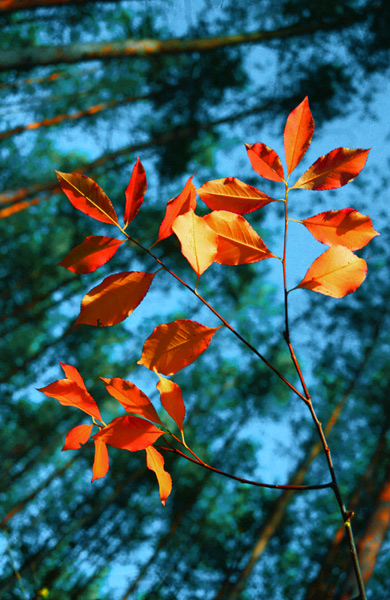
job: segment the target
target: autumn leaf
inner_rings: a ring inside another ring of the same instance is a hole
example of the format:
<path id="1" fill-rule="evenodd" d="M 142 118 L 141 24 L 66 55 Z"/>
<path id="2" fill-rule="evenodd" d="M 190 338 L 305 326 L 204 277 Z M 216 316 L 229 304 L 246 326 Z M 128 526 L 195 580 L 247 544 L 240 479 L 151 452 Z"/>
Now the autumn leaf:
<path id="1" fill-rule="evenodd" d="M 160 393 L 161 403 L 162 405 L 169 415 L 175 422 L 180 430 L 183 431 L 183 423 L 185 416 L 185 408 L 182 396 L 182 392 L 178 384 L 172 381 L 162 377 L 160 379 L 156 386 Z"/>
<path id="2" fill-rule="evenodd" d="M 324 212 L 304 220 L 302 222 L 305 226 L 318 241 L 326 245 L 331 246 L 338 245 L 346 247 L 352 250 L 357 250 L 368 244 L 373 237 L 380 234 L 373 229 L 371 219 L 367 216 L 360 213 L 356 210 L 351 208 Z"/>
<path id="3" fill-rule="evenodd" d="M 274 256 L 268 249 L 255 231 L 244 217 L 225 211 L 214 211 L 202 218 L 217 235 L 218 247 L 218 251 L 214 261 L 220 264 L 231 265 L 238 265 L 256 262 Z"/>
<path id="4" fill-rule="evenodd" d="M 366 261 L 358 257 L 348 249 L 342 246 L 333 246 L 314 261 L 307 272 L 304 278 L 296 288 L 305 288 L 320 293 L 337 298 L 341 298 L 355 291 L 362 283 L 366 276 L 367 268 Z"/>
<path id="5" fill-rule="evenodd" d="M 197 193 L 206 205 L 213 210 L 224 210 L 241 215 L 246 214 L 261 208 L 274 201 L 274 199 L 252 186 L 245 183 L 233 177 L 227 177 L 227 178 L 215 180 L 207 182 L 197 189 Z"/>
<path id="6" fill-rule="evenodd" d="M 157 240 L 153 245 L 170 236 L 173 232 L 172 225 L 177 217 L 190 211 L 194 211 L 196 207 L 196 192 L 193 182 L 192 184 L 193 175 L 187 181 L 183 190 L 178 196 L 172 199 L 167 203 L 166 214 L 160 226 Z"/>
<path id="7" fill-rule="evenodd" d="M 113 421 L 92 437 L 94 439 L 117 448 L 124 449 L 131 451 L 136 451 L 145 449 L 156 441 L 164 432 L 151 423 L 143 419 L 132 416 L 116 417 Z"/>
<path id="8" fill-rule="evenodd" d="M 147 186 L 146 176 L 144 168 L 139 158 L 137 158 L 137 161 L 133 169 L 129 184 L 125 192 L 126 202 L 124 217 L 124 229 L 130 224 L 137 214 L 142 204 Z"/>
<path id="9" fill-rule="evenodd" d="M 43 388 L 37 389 L 46 395 L 57 399 L 63 406 L 72 406 L 78 408 L 90 416 L 101 420 L 100 412 L 95 401 L 86 389 L 84 382 L 76 368 L 69 365 L 65 365 L 61 364 L 65 373 L 68 378 L 59 380 Z"/>
<path id="10" fill-rule="evenodd" d="M 165 470 L 164 465 L 164 459 L 160 452 L 155 448 L 153 446 L 149 446 L 146 450 L 147 467 L 151 470 L 155 472 L 158 481 L 159 487 L 160 498 L 164 507 L 167 499 L 171 492 L 172 488 L 172 480 L 170 474 Z"/>
<path id="11" fill-rule="evenodd" d="M 100 187 L 90 177 L 75 173 L 64 173 L 56 171 L 57 176 L 62 189 L 74 207 L 96 220 L 106 223 L 111 224 L 119 225 L 115 210 L 108 197 Z"/>
<path id="12" fill-rule="evenodd" d="M 313 164 L 298 180 L 291 189 L 325 190 L 334 189 L 344 186 L 358 175 L 365 165 L 368 155 L 369 149 L 352 149 L 340 147 L 327 154 L 320 157 Z"/>
<path id="13" fill-rule="evenodd" d="M 286 163 L 289 175 L 293 171 L 302 159 L 311 142 L 314 131 L 314 121 L 309 106 L 308 98 L 306 97 L 290 114 L 287 120 L 284 132 L 284 143 Z"/>
<path id="14" fill-rule="evenodd" d="M 188 261 L 198 277 L 212 264 L 217 254 L 217 237 L 213 230 L 209 228 L 206 222 L 192 211 L 190 211 L 176 218 L 172 226 L 174 232 L 178 238 L 181 244 L 181 251 L 183 255 Z"/>
<path id="15" fill-rule="evenodd" d="M 141 302 L 148 291 L 154 277 L 155 273 L 135 272 L 126 272 L 111 275 L 105 278 L 103 282 L 89 292 L 82 300 L 80 314 L 75 324 L 85 324 L 95 326 L 112 326 L 126 319 Z"/>
<path id="16" fill-rule="evenodd" d="M 264 144 L 262 143 L 257 143 L 253 145 L 245 144 L 250 162 L 251 162 L 252 168 L 261 176 L 269 180 L 283 182 L 285 181 L 283 168 L 279 157 L 276 152 Z"/>
<path id="17" fill-rule="evenodd" d="M 82 424 L 84 425 L 79 425 L 71 429 L 66 436 L 64 445 L 62 451 L 73 449 L 78 449 L 82 447 L 80 446 L 88 441 L 92 431 L 93 424 Z"/>
<path id="18" fill-rule="evenodd" d="M 102 377 L 101 378 L 108 392 L 124 407 L 127 412 L 138 414 L 154 422 L 161 423 L 156 411 L 148 397 L 134 384 L 128 381 L 118 378 L 107 379 Z"/>
<path id="19" fill-rule="evenodd" d="M 82 388 L 86 391 L 87 391 L 84 381 L 81 375 L 77 369 L 77 368 L 71 365 L 63 364 L 65 363 L 60 362 L 61 367 L 67 379 L 74 381 Z"/>
<path id="20" fill-rule="evenodd" d="M 198 356 L 206 350 L 213 336 L 220 327 L 214 328 L 209 328 L 194 321 L 184 319 L 180 319 L 173 322 L 157 326 L 149 337 L 145 342 L 141 358 L 137 364 L 143 365 L 152 371 L 154 370 L 165 375 L 172 375 L 191 363 L 195 361 Z"/>
<path id="21" fill-rule="evenodd" d="M 123 241 L 113 238 L 105 236 L 88 236 L 82 243 L 74 248 L 58 265 L 64 267 L 77 274 L 83 274 L 92 272 L 110 260 L 114 255 Z"/>
<path id="22" fill-rule="evenodd" d="M 109 469 L 109 458 L 107 448 L 105 443 L 99 440 L 94 440 L 95 449 L 95 453 L 93 467 L 93 473 L 92 482 L 96 479 L 103 478 L 107 473 Z"/>

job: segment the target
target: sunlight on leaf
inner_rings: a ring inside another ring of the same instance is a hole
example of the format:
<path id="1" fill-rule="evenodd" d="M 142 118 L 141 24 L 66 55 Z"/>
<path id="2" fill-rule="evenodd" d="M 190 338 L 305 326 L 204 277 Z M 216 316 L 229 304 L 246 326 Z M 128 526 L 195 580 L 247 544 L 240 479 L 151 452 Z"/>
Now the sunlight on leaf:
<path id="1" fill-rule="evenodd" d="M 210 181 L 207 182 L 197 189 L 197 193 L 206 205 L 213 210 L 223 210 L 242 215 L 252 212 L 265 206 L 271 202 L 276 200 L 250 185 L 246 184 L 234 177 L 227 177 L 227 178 Z"/>
<path id="2" fill-rule="evenodd" d="M 125 192 L 126 201 L 124 217 L 124 228 L 126 228 L 133 220 L 136 216 L 142 204 L 147 187 L 146 174 L 143 165 L 138 157 L 137 161 L 133 169 L 129 184 Z"/>
<path id="3" fill-rule="evenodd" d="M 339 246 L 333 246 L 313 262 L 302 281 L 296 288 L 305 288 L 319 293 L 337 298 L 341 298 L 355 291 L 362 283 L 366 276 L 367 268 L 366 261 L 358 257 L 345 247 Z"/>
<path id="4" fill-rule="evenodd" d="M 257 143 L 252 145 L 248 144 L 245 144 L 250 162 L 251 162 L 252 168 L 261 176 L 269 180 L 275 181 L 284 182 L 284 171 L 279 157 L 276 152 L 264 144 L 262 143 Z"/>
<path id="5" fill-rule="evenodd" d="M 113 421 L 92 437 L 94 439 L 117 448 L 125 449 L 131 451 L 136 451 L 145 449 L 156 441 L 164 432 L 154 425 L 143 419 L 131 416 L 116 417 Z"/>
<path id="6" fill-rule="evenodd" d="M 102 377 L 101 378 L 108 392 L 124 407 L 127 412 L 138 414 L 154 422 L 161 423 L 154 407 L 148 397 L 134 384 L 128 381 L 118 378 L 107 379 Z"/>
<path id="7" fill-rule="evenodd" d="M 108 277 L 100 284 L 89 292 L 82 300 L 80 314 L 75 324 L 85 324 L 93 326 L 112 326 L 126 319 L 142 301 L 148 291 L 154 277 L 156 273 L 134 272 L 125 272 L 112 275 Z"/>
<path id="8" fill-rule="evenodd" d="M 197 216 L 193 211 L 191 211 L 176 218 L 172 226 L 174 232 L 178 238 L 181 244 L 181 251 L 197 275 L 199 276 L 213 263 L 217 253 L 217 236 L 202 218 Z"/>
<path id="9" fill-rule="evenodd" d="M 325 190 L 335 189 L 345 185 L 356 177 L 364 167 L 368 156 L 369 149 L 352 149 L 340 147 L 327 154 L 320 157 L 298 180 L 291 189 Z"/>
<path id="10" fill-rule="evenodd" d="M 158 481 L 160 498 L 164 507 L 167 499 L 171 492 L 172 488 L 172 480 L 170 474 L 165 470 L 164 465 L 164 459 L 160 452 L 155 448 L 153 446 L 149 446 L 146 450 L 147 468 L 155 472 Z"/>
<path id="11" fill-rule="evenodd" d="M 64 445 L 62 451 L 73 449 L 78 449 L 82 447 L 80 446 L 88 441 L 92 431 L 93 424 L 82 424 L 84 425 L 79 425 L 70 430 L 66 436 Z"/>
<path id="12" fill-rule="evenodd" d="M 120 240 L 105 236 L 88 236 L 82 243 L 74 248 L 57 266 L 62 266 L 75 273 L 80 274 L 86 274 L 94 271 L 107 262 L 112 258 L 124 240 Z"/>
<path id="13" fill-rule="evenodd" d="M 185 416 L 185 406 L 182 397 L 182 392 L 178 384 L 172 381 L 162 377 L 160 379 L 156 386 L 160 393 L 161 404 L 170 416 L 175 422 L 179 429 L 183 432 L 183 423 Z"/>
<path id="14" fill-rule="evenodd" d="M 314 121 L 309 106 L 308 98 L 306 97 L 290 114 L 287 120 L 284 132 L 284 143 L 286 163 L 289 175 L 293 171 L 302 159 L 310 144 L 314 133 Z"/>
<path id="15" fill-rule="evenodd" d="M 369 243 L 371 239 L 380 234 L 373 229 L 371 219 L 367 216 L 360 213 L 356 210 L 351 208 L 324 212 L 304 220 L 302 222 L 305 226 L 318 241 L 329 246 L 338 245 L 346 247 L 352 250 L 357 250 L 363 247 Z"/>
<path id="16" fill-rule="evenodd" d="M 149 337 L 145 342 L 141 358 L 137 364 L 143 365 L 152 371 L 154 370 L 165 375 L 172 375 L 196 360 L 199 355 L 204 352 L 210 343 L 213 336 L 220 327 L 214 328 L 209 328 L 197 322 L 185 319 L 180 319 L 173 322 L 157 326 Z"/>
<path id="17" fill-rule="evenodd" d="M 93 473 L 92 482 L 97 479 L 102 478 L 106 475 L 109 469 L 109 460 L 108 451 L 105 443 L 99 440 L 94 440 L 95 449 L 95 453 L 93 467 Z"/>
<path id="18" fill-rule="evenodd" d="M 217 234 L 218 244 L 218 251 L 214 261 L 220 264 L 231 265 L 237 265 L 257 262 L 274 256 L 268 249 L 255 231 L 244 217 L 225 211 L 214 211 L 203 218 L 209 227 Z"/>
<path id="19" fill-rule="evenodd" d="M 86 176 L 75 173 L 62 173 L 56 170 L 56 173 L 62 189 L 74 207 L 89 216 L 99 221 L 110 224 L 119 224 L 116 213 L 109 198 L 99 186 L 93 180 Z"/>
<path id="20" fill-rule="evenodd" d="M 178 196 L 170 200 L 167 204 L 165 216 L 160 226 L 157 240 L 154 245 L 173 234 L 172 225 L 177 217 L 190 211 L 194 211 L 196 207 L 196 192 L 193 182 L 192 184 L 193 175 L 187 181 L 183 190 Z"/>

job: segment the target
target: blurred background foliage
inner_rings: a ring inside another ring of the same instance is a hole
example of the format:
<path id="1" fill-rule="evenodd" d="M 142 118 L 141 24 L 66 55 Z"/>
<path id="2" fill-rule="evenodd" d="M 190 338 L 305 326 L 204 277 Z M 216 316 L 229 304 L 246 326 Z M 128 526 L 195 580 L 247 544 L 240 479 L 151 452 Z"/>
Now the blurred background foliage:
<path id="1" fill-rule="evenodd" d="M 132 231 L 147 247 L 156 239 L 167 201 L 180 192 L 188 176 L 196 172 L 196 183 L 231 175 L 275 194 L 273 185 L 259 181 L 246 158 L 241 142 L 280 140 L 287 114 L 308 94 L 320 143 L 328 128 L 335 144 L 312 157 L 345 143 L 338 129 L 332 134 L 332 123 L 352 122 L 355 145 L 367 146 L 358 129 L 363 119 L 386 126 L 378 96 L 388 84 L 390 9 L 386 0 L 289 0 L 248 2 L 244 0 L 110 0 L 10 0 L 0 2 L 0 109 L 1 347 L 1 544 L 2 553 L 0 595 L 4 600 L 50 598 L 57 600 L 194 599 L 346 600 L 353 596 L 348 550 L 339 532 L 340 518 L 332 493 L 313 491 L 298 495 L 250 487 L 219 477 L 176 457 L 165 456 L 175 487 L 165 509 L 160 504 L 154 474 L 146 469 L 143 455 L 110 449 L 110 470 L 105 479 L 91 484 L 92 447 L 61 454 L 64 436 L 81 416 L 34 391 L 61 377 L 58 360 L 77 366 L 106 418 L 119 415 L 98 376 L 128 378 L 145 390 L 159 407 L 154 378 L 137 365 L 143 342 L 156 324 L 186 316 L 213 327 L 217 321 L 162 273 L 147 299 L 126 322 L 111 328 L 73 327 L 82 296 L 111 272 L 155 269 L 155 265 L 133 247 L 122 248 L 111 262 L 93 274 L 79 277 L 55 265 L 87 235 L 110 235 L 105 226 L 76 212 L 58 188 L 54 170 L 83 172 L 98 181 L 121 213 L 124 206 L 124 191 L 138 155 L 146 168 L 149 192 Z M 362 552 L 370 599 L 387 597 L 389 582 L 389 465 L 390 459 L 388 265 L 389 231 L 386 183 L 389 157 L 383 144 L 380 164 L 374 161 L 342 195 L 298 194 L 297 212 L 307 216 L 326 209 L 352 206 L 371 215 L 380 234 L 361 255 L 369 258 L 369 275 L 357 293 L 340 301 L 300 291 L 292 298 L 293 338 L 308 377 L 320 420 L 328 426 L 331 446 L 348 508 L 355 511 L 354 526 Z M 240 347 L 228 332 L 221 331 L 203 356 L 175 378 L 183 389 L 187 408 L 186 438 L 205 461 L 234 474 L 275 483 L 327 481 L 329 477 L 307 412 L 272 373 Z M 235 268 L 213 266 L 201 277 L 200 292 L 291 380 L 295 376 L 284 345 L 282 295 L 269 262 Z M 278 207 L 274 205 L 247 216 L 271 248 L 278 232 Z M 179 254 L 177 241 L 171 238 L 156 247 L 156 253 L 192 285 L 195 277 Z M 145 52 L 145 42 L 136 56 L 124 52 L 128 41 L 159 40 L 160 52 Z M 176 52 L 164 52 L 171 39 L 186 41 Z M 115 40 L 119 49 L 115 57 L 107 48 Z M 271 32 L 252 41 L 248 38 L 257 32 Z"/>

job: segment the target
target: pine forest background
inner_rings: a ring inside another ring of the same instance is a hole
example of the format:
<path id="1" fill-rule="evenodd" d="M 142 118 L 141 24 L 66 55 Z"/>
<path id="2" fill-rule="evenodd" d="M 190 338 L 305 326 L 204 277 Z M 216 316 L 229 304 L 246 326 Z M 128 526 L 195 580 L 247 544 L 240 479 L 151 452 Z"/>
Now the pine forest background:
<path id="1" fill-rule="evenodd" d="M 381 234 L 362 255 L 369 260 L 368 278 L 357 293 L 340 301 L 300 290 L 292 300 L 293 339 L 310 381 L 318 416 L 326 427 L 348 507 L 356 512 L 354 522 L 371 600 L 387 597 L 390 584 L 390 474 L 389 194 L 388 177 L 390 4 L 385 0 L 222 0 L 4 0 L 0 2 L 0 140 L 1 414 L 0 447 L 1 465 L 0 596 L 6 600 L 50 598 L 55 600 L 196 599 L 219 600 L 346 600 L 351 597 L 348 549 L 340 535 L 339 509 L 329 492 L 282 493 L 238 484 L 171 456 L 165 458 L 175 486 L 165 508 L 160 505 L 154 473 L 147 471 L 139 454 L 112 450 L 109 475 L 91 484 L 92 448 L 88 445 L 80 451 L 61 453 L 65 432 L 80 422 L 78 413 L 35 391 L 61 377 L 59 361 L 77 366 L 98 404 L 115 417 L 117 408 L 106 394 L 98 376 L 130 378 L 157 402 L 154 379 L 136 365 L 145 339 L 156 324 L 185 316 L 213 327 L 216 322 L 166 276 L 131 318 L 112 328 L 73 327 L 82 296 L 109 272 L 155 268 L 147 258 L 128 246 L 96 274 L 77 276 L 56 264 L 87 235 L 106 235 L 105 226 L 77 213 L 58 188 L 54 170 L 79 171 L 95 179 L 119 209 L 136 157 L 140 157 L 148 176 L 148 190 L 135 235 L 148 246 L 155 240 L 167 201 L 180 192 L 187 178 L 196 171 L 195 184 L 232 175 L 269 193 L 276 189 L 252 172 L 243 144 L 261 141 L 281 152 L 282 132 L 287 114 L 308 94 L 317 129 L 305 165 L 337 146 L 373 148 L 366 168 L 356 181 L 337 193 L 296 193 L 296 217 L 349 206 L 368 213 Z M 306 411 L 270 371 L 240 348 L 227 332 L 222 332 L 217 342 L 177 379 L 184 390 L 187 407 L 186 437 L 206 462 L 245 477 L 279 483 L 328 481 L 326 466 Z M 282 290 L 276 269 L 267 262 L 235 268 L 213 266 L 201 277 L 201 293 L 290 379 L 295 377 L 283 340 Z M 280 215 L 276 203 L 247 217 L 270 246 L 278 243 Z M 290 275 L 297 285 L 311 262 L 303 251 L 311 235 L 299 230 L 291 240 Z M 172 236 L 155 250 L 189 282 L 195 281 Z M 319 244 L 311 242 L 314 255 L 319 253 Z"/>

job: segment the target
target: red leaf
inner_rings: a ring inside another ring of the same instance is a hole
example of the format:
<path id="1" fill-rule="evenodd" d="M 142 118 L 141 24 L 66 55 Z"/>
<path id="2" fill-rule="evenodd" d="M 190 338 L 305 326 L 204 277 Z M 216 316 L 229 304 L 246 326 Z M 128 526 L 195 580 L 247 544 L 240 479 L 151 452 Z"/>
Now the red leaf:
<path id="1" fill-rule="evenodd" d="M 352 250 L 357 250 L 363 247 L 369 243 L 371 239 L 380 234 L 373 229 L 371 219 L 367 216 L 360 213 L 357 210 L 350 208 L 340 210 L 324 212 L 304 220 L 302 222 L 306 227 L 318 241 L 329 246 L 338 245 L 346 247 Z"/>
<path id="2" fill-rule="evenodd" d="M 245 144 L 252 167 L 260 176 L 273 181 L 279 181 L 283 182 L 285 181 L 283 168 L 279 157 L 276 152 L 264 144 L 262 143 L 257 143 L 252 145 Z"/>
<path id="3" fill-rule="evenodd" d="M 160 241 L 170 236 L 173 232 L 172 225 L 177 217 L 190 211 L 194 211 L 196 207 L 196 191 L 192 182 L 193 176 L 188 179 L 182 192 L 176 197 L 170 200 L 167 204 L 166 213 L 159 230 L 158 238 L 154 245 Z"/>
<path id="4" fill-rule="evenodd" d="M 109 469 L 109 458 L 107 448 L 105 443 L 99 440 L 94 440 L 95 448 L 95 454 L 93 466 L 93 473 L 92 482 L 96 479 L 103 478 L 107 473 Z"/>
<path id="5" fill-rule="evenodd" d="M 64 445 L 62 451 L 73 449 L 77 449 L 81 448 L 81 445 L 86 443 L 89 439 L 94 424 L 89 425 L 83 424 L 84 425 L 79 425 L 71 429 L 66 436 Z"/>
<path id="6" fill-rule="evenodd" d="M 102 380 L 105 385 L 108 392 L 124 407 L 127 412 L 132 413 L 139 414 L 149 420 L 159 423 L 161 422 L 149 398 L 135 385 L 129 381 L 117 378 L 108 379 L 101 377 Z"/>
<path id="7" fill-rule="evenodd" d="M 164 432 L 149 422 L 134 416 L 116 417 L 112 422 L 93 436 L 93 439 L 98 440 L 114 447 L 131 451 L 136 451 L 144 449 L 153 444 Z"/>
<path id="8" fill-rule="evenodd" d="M 145 342 L 141 358 L 137 364 L 144 365 L 149 369 L 165 375 L 172 375 L 191 363 L 195 361 L 198 356 L 206 350 L 213 336 L 220 327 L 214 328 L 209 328 L 194 321 L 184 319 L 180 319 L 173 322 L 157 326 L 149 337 Z"/>
<path id="9" fill-rule="evenodd" d="M 225 211 L 214 211 L 203 218 L 210 228 L 217 234 L 218 242 L 218 251 L 214 261 L 220 264 L 231 265 L 247 264 L 255 262 L 275 256 L 268 249 L 255 231 L 244 217 Z"/>
<path id="10" fill-rule="evenodd" d="M 284 132 L 284 144 L 287 167 L 289 175 L 293 171 L 302 159 L 310 144 L 314 131 L 314 121 L 309 106 L 308 98 L 306 97 L 290 114 L 287 120 Z"/>
<path id="11" fill-rule="evenodd" d="M 161 401 L 162 405 L 169 415 L 175 422 L 180 430 L 183 431 L 183 423 L 185 416 L 185 408 L 182 396 L 182 392 L 178 384 L 165 378 L 161 377 L 156 386 L 160 393 Z"/>
<path id="12" fill-rule="evenodd" d="M 94 326 L 112 326 L 126 319 L 141 302 L 148 291 L 154 277 L 155 273 L 135 272 L 125 272 L 112 275 L 104 279 L 104 281 L 96 287 L 91 290 L 82 300 L 80 314 L 75 324 L 86 324 Z"/>
<path id="13" fill-rule="evenodd" d="M 62 365 L 65 373 L 69 378 L 69 374 L 72 378 L 62 379 L 52 383 L 45 387 L 38 390 L 42 392 L 47 396 L 56 398 L 63 406 L 72 406 L 78 408 L 87 414 L 97 419 L 101 420 L 100 412 L 96 403 L 87 390 L 81 376 L 75 368 L 69 365 Z"/>
<path id="14" fill-rule="evenodd" d="M 60 362 L 61 367 L 63 370 L 67 379 L 74 381 L 82 388 L 86 391 L 87 391 L 84 381 L 81 375 L 78 371 L 77 368 L 71 365 L 63 364 L 65 363 Z"/>
<path id="15" fill-rule="evenodd" d="M 171 492 L 172 488 L 172 480 L 170 474 L 165 470 L 164 465 L 164 459 L 162 455 L 153 446 L 149 446 L 146 450 L 147 466 L 150 470 L 154 471 L 157 477 L 161 502 L 165 506 L 167 499 Z"/>
<path id="16" fill-rule="evenodd" d="M 144 168 L 139 158 L 137 158 L 137 161 L 133 169 L 129 184 L 125 192 L 126 202 L 124 217 L 124 229 L 130 224 L 137 214 L 142 204 L 147 186 L 146 176 Z"/>
<path id="17" fill-rule="evenodd" d="M 103 236 L 88 236 L 82 243 L 74 248 L 58 265 L 64 267 L 77 274 L 83 274 L 92 272 L 110 260 L 114 255 L 123 241 L 114 238 Z"/>
<path id="18" fill-rule="evenodd" d="M 181 251 L 183 255 L 188 261 L 198 277 L 213 263 L 217 253 L 217 236 L 208 226 L 204 220 L 196 215 L 192 210 L 176 218 L 172 226 L 174 232 L 178 238 L 181 244 Z"/>
<path id="19" fill-rule="evenodd" d="M 261 208 L 266 205 L 275 200 L 254 187 L 244 183 L 233 177 L 215 180 L 207 182 L 197 189 L 197 193 L 209 208 L 213 210 L 224 210 L 241 215 L 246 214 Z"/>
<path id="20" fill-rule="evenodd" d="M 320 157 L 298 180 L 293 187 L 294 189 L 323 190 L 335 189 L 343 186 L 354 179 L 360 172 L 363 168 L 366 162 L 369 149 L 359 149 L 337 148 L 329 153 Z"/>
<path id="21" fill-rule="evenodd" d="M 355 291 L 365 279 L 367 270 L 366 261 L 358 257 L 345 247 L 339 246 L 333 246 L 315 260 L 307 272 L 304 278 L 296 288 L 305 288 L 320 293 L 337 298 L 341 298 Z"/>
<path id="22" fill-rule="evenodd" d="M 98 185 L 90 178 L 80 174 L 74 173 L 63 173 L 56 170 L 56 173 L 62 189 L 74 207 L 93 218 L 104 223 L 119 225 L 116 213 L 108 197 Z"/>

